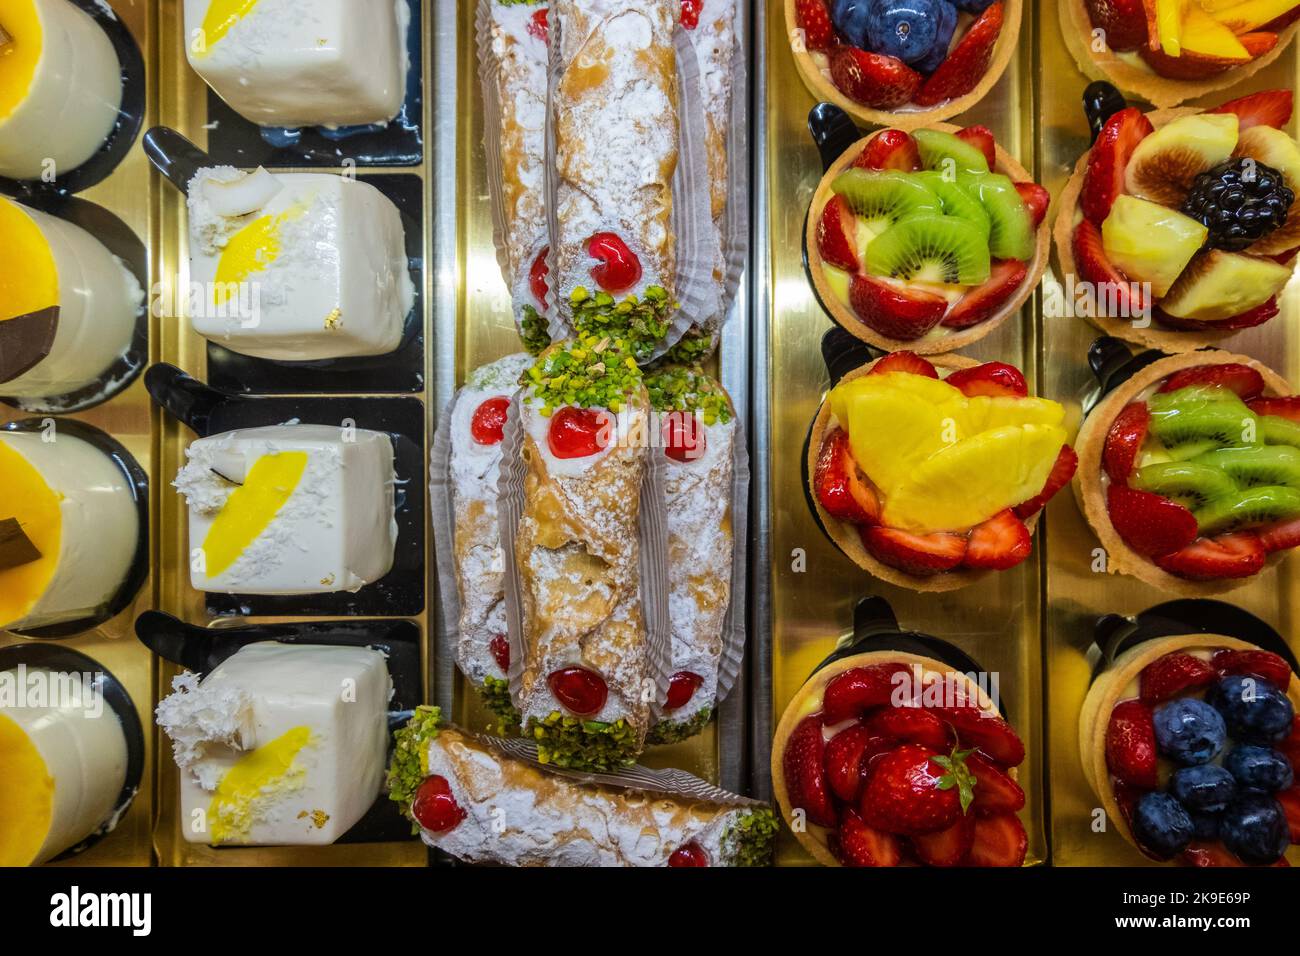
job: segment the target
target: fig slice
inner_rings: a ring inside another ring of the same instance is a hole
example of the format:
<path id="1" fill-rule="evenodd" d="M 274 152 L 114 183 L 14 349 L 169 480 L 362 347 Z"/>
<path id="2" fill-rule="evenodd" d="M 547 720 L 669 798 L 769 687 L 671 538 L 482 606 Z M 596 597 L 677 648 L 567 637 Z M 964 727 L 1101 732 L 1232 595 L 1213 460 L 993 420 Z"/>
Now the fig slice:
<path id="1" fill-rule="evenodd" d="M 1158 129 L 1139 143 L 1132 156 L 1126 171 L 1126 190 L 1139 198 L 1176 208 L 1184 201 L 1196 176 L 1231 157 L 1238 141 L 1238 118 L 1231 114 L 1196 114 L 1178 119 Z"/>

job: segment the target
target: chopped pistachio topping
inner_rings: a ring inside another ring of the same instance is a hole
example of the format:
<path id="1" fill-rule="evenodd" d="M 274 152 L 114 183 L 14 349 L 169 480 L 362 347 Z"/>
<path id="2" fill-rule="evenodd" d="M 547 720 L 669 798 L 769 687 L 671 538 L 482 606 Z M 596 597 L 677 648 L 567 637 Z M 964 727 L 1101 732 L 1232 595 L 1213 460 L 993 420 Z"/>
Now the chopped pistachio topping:
<path id="1" fill-rule="evenodd" d="M 570 294 L 573 328 L 579 333 L 617 336 L 627 340 L 631 352 L 638 361 L 647 359 L 667 335 L 670 327 L 669 316 L 680 307 L 661 286 L 648 286 L 643 296 L 629 295 L 619 300 L 609 293 L 602 291 L 592 292 L 579 285 Z"/>
<path id="2" fill-rule="evenodd" d="M 388 774 L 389 797 L 401 807 L 403 812 L 409 814 L 410 805 L 421 783 L 428 774 L 427 743 L 437 737 L 441 716 L 440 707 L 423 705 L 417 707 L 411 719 L 404 728 L 396 732 L 393 755 Z"/>
<path id="3" fill-rule="evenodd" d="M 667 351 L 660 361 L 665 365 L 696 365 L 713 352 L 716 345 L 716 335 L 693 326 L 679 342 Z"/>
<path id="4" fill-rule="evenodd" d="M 727 424 L 732 418 L 731 406 L 723 389 L 709 376 L 697 367 L 668 366 L 647 374 L 646 384 L 652 408 L 660 412 L 683 411 L 701 411 L 705 425 Z"/>
<path id="5" fill-rule="evenodd" d="M 642 376 L 641 370 L 629 352 L 626 340 L 605 335 L 579 334 L 577 338 L 547 352 L 520 378 L 520 384 L 533 388 L 533 394 L 523 400 L 530 405 L 535 397 L 541 404 L 540 413 L 546 417 L 560 407 L 604 408 L 616 414 L 622 411 L 630 396 L 641 386 Z"/>
<path id="6" fill-rule="evenodd" d="M 523 317 L 521 323 L 521 336 L 526 350 L 533 355 L 538 355 L 552 343 L 547 322 L 532 305 L 526 305 L 523 309 Z"/>
<path id="7" fill-rule="evenodd" d="M 521 721 L 521 715 L 514 706 L 510 694 L 508 681 L 487 676 L 480 691 L 484 704 L 500 721 L 499 731 L 502 735 L 517 733 Z"/>
<path id="8" fill-rule="evenodd" d="M 525 735 L 537 741 L 539 762 L 563 768 L 598 771 L 608 771 L 631 765 L 637 756 L 637 732 L 622 718 L 612 723 L 584 720 L 554 711 L 542 720 L 530 719 Z"/>
<path id="9" fill-rule="evenodd" d="M 651 728 L 647 738 L 648 742 L 655 744 L 674 744 L 693 737 L 702 731 L 712 717 L 713 709 L 709 706 L 703 708 L 689 719 L 681 721 L 662 720 Z"/>
<path id="10" fill-rule="evenodd" d="M 773 812 L 765 807 L 755 809 L 736 818 L 724 831 L 721 842 L 722 851 L 727 865 L 735 867 L 761 867 L 771 865 L 772 843 L 778 829 L 777 821 Z"/>

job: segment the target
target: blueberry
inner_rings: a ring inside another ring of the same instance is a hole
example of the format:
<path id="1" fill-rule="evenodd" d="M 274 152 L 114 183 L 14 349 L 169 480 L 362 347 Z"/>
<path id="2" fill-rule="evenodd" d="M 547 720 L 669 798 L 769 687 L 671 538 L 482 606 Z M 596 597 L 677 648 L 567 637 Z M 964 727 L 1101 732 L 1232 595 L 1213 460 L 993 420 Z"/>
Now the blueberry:
<path id="1" fill-rule="evenodd" d="M 928 56 L 938 42 L 941 11 L 941 6 L 950 6 L 947 0 L 872 0 L 868 7 L 868 25 L 870 49 L 874 52 L 895 57 L 909 64 L 915 64 Z"/>
<path id="2" fill-rule="evenodd" d="M 1209 763 L 1222 749 L 1226 739 L 1225 721 L 1215 708 L 1197 698 L 1179 698 L 1162 705 L 1154 712 L 1154 728 L 1159 750 L 1175 761 L 1185 766 Z"/>
<path id="3" fill-rule="evenodd" d="M 1133 833 L 1139 844 L 1148 851 L 1164 859 L 1172 858 L 1182 852 L 1190 844 L 1195 834 L 1194 824 L 1186 809 L 1170 794 L 1158 792 L 1151 792 L 1144 795 L 1137 804 L 1133 817 Z"/>
<path id="4" fill-rule="evenodd" d="M 1243 862 L 1252 865 L 1270 865 L 1282 857 L 1290 843 L 1288 825 L 1282 805 L 1270 795 L 1247 794 L 1234 801 L 1223 814 L 1220 823 L 1220 836 L 1227 848 Z"/>
<path id="5" fill-rule="evenodd" d="M 1294 709 L 1288 697 L 1267 680 L 1246 675 L 1232 675 L 1221 678 L 1211 689 L 1207 699 L 1222 715 L 1233 737 L 1239 741 L 1266 745 L 1280 741 L 1288 735 L 1293 725 Z"/>
<path id="6" fill-rule="evenodd" d="M 1195 839 L 1199 841 L 1210 842 L 1218 838 L 1220 825 L 1218 816 L 1205 813 L 1190 813 L 1193 823 Z"/>
<path id="7" fill-rule="evenodd" d="M 1294 773 L 1289 761 L 1280 753 L 1270 748 L 1247 744 L 1237 746 L 1229 752 L 1223 765 L 1243 788 L 1267 792 L 1273 792 L 1288 789 L 1294 781 Z"/>
<path id="8" fill-rule="evenodd" d="M 865 50 L 871 50 L 869 35 L 869 26 L 870 8 L 876 0 L 834 0 L 831 11 L 831 18 L 834 26 L 852 46 Z"/>
<path id="9" fill-rule="evenodd" d="M 1170 781 L 1169 792 L 1190 811 L 1198 811 L 1204 813 L 1220 813 L 1237 794 L 1237 783 L 1232 773 L 1222 767 L 1209 765 L 1181 768 L 1173 773 Z"/>
<path id="10" fill-rule="evenodd" d="M 924 74 L 933 73 L 946 60 L 957 20 L 956 8 L 946 0 L 938 0 L 938 27 L 935 41 L 928 53 L 913 64 L 915 69 Z"/>

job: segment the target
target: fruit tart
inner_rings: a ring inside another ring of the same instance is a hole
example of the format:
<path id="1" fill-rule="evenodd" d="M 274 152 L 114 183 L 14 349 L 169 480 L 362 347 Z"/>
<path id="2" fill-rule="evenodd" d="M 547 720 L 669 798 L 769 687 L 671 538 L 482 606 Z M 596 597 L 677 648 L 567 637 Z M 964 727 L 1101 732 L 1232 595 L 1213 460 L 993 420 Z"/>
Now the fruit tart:
<path id="1" fill-rule="evenodd" d="M 1300 0 L 1060 0 L 1062 30 L 1066 43 L 1085 74 L 1094 78 L 1104 78 L 1160 108 L 1174 107 L 1185 101 L 1234 86 L 1277 59 L 1295 35 L 1300 14 Z"/>
<path id="2" fill-rule="evenodd" d="M 1077 460 L 1063 425 L 1064 409 L 1058 403 L 1030 396 L 1023 374 L 1013 366 L 998 362 L 980 364 L 960 356 L 939 356 L 930 361 L 909 352 L 897 352 L 846 375 L 823 404 L 810 435 L 806 467 L 815 515 L 834 543 L 854 562 L 879 579 L 917 591 L 946 591 L 968 586 L 989 572 L 1010 569 L 1030 556 L 1032 530 L 1044 505 L 1071 480 Z"/>
<path id="3" fill-rule="evenodd" d="M 1014 55 L 1021 23 L 1021 0 L 785 0 L 785 11 L 792 52 L 802 80 L 815 97 L 835 103 L 866 124 L 913 128 L 961 114 L 979 102 L 1000 78 Z"/>
<path id="4" fill-rule="evenodd" d="M 1081 158 L 1062 195 L 1054 235 L 1067 291 L 1065 304 L 1111 335 L 1172 352 L 1197 349 L 1273 319 L 1279 312 L 1278 297 L 1292 276 L 1300 237 L 1300 145 L 1282 129 L 1292 118 L 1293 93 L 1273 90 L 1235 99 L 1207 112 L 1189 108 L 1144 113 L 1132 106 L 1111 114 L 1090 151 Z"/>
<path id="5" fill-rule="evenodd" d="M 925 355 L 957 350 L 985 336 L 1018 310 L 1035 289 L 1048 263 L 1049 230 L 1041 227 L 1051 196 L 999 145 L 987 127 L 938 125 L 909 133 L 897 128 L 884 129 L 850 146 L 829 168 L 813 197 L 805 235 L 809 274 L 821 303 L 837 323 L 859 339 L 884 350 L 906 348 Z"/>
<path id="6" fill-rule="evenodd" d="M 1153 586 L 1188 596 L 1222 593 L 1244 585 L 1300 542 L 1300 400 L 1281 377 L 1251 358 L 1213 350 L 1163 358 L 1141 369 L 1112 391 L 1090 412 L 1078 434 L 1079 465 L 1075 488 L 1087 518 L 1107 552 L 1107 571 L 1132 575 Z"/>
<path id="7" fill-rule="evenodd" d="M 1018 815 L 1026 803 L 1014 769 L 1025 759 L 1024 743 L 973 679 L 936 659 L 897 651 L 873 651 L 847 656 L 820 669 L 794 697 L 778 725 L 771 762 L 774 791 L 784 819 L 802 846 L 821 864 L 829 866 L 1021 866 L 1025 861 L 1028 839 Z"/>
<path id="8" fill-rule="evenodd" d="M 1150 858 L 1198 866 L 1289 865 L 1283 856 L 1291 844 L 1300 844 L 1300 789 L 1295 786 L 1295 767 L 1300 765 L 1300 725 L 1296 718 L 1300 686 L 1285 658 L 1234 638 L 1207 633 L 1150 639 L 1123 652 L 1096 678 L 1085 699 L 1080 722 L 1080 748 L 1085 778 L 1124 837 Z"/>

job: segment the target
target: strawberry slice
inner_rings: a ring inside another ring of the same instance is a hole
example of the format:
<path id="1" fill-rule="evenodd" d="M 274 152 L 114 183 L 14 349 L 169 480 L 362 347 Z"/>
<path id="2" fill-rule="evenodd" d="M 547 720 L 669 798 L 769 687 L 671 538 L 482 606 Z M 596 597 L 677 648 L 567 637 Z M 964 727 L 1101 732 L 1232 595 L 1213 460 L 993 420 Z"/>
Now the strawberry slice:
<path id="1" fill-rule="evenodd" d="M 1092 222 L 1085 219 L 1076 226 L 1072 239 L 1072 249 L 1079 276 L 1092 286 L 1092 300 L 1098 312 L 1113 303 L 1118 315 L 1132 317 L 1145 315 L 1148 307 L 1140 286 L 1130 282 L 1128 278 L 1110 262 L 1104 250 L 1100 228 Z"/>
<path id="2" fill-rule="evenodd" d="M 1289 789 L 1275 794 L 1276 799 L 1283 807 L 1290 831 L 1290 837 L 1292 844 L 1300 845 L 1300 786 L 1294 786 Z"/>
<path id="3" fill-rule="evenodd" d="M 899 865 L 901 858 L 901 850 L 898 838 L 892 834 L 869 827 L 857 812 L 850 808 L 845 810 L 835 842 L 836 856 L 845 867 L 893 867 Z"/>
<path id="4" fill-rule="evenodd" d="M 796 0 L 795 8 L 797 25 L 805 32 L 805 48 L 811 51 L 827 52 L 836 43 L 834 30 L 830 13 L 825 0 Z"/>
<path id="5" fill-rule="evenodd" d="M 837 88 L 851 99 L 866 106 L 884 110 L 897 108 L 913 100 L 923 81 L 923 77 L 897 58 L 868 52 L 854 47 L 841 46 L 831 56 L 830 69 L 832 81 Z"/>
<path id="6" fill-rule="evenodd" d="M 801 721 L 790 735 L 783 758 L 783 765 L 789 797 L 793 808 L 804 810 L 809 821 L 820 826 L 834 827 L 838 821 L 826 781 L 824 758 L 823 720 L 821 714 L 813 714 Z"/>
<path id="7" fill-rule="evenodd" d="M 888 283 L 866 275 L 853 275 L 850 291 L 850 303 L 855 313 L 864 323 L 875 331 L 890 338 L 907 341 L 919 338 L 936 326 L 943 318 L 948 304 L 945 298 L 934 294 Z"/>
<path id="8" fill-rule="evenodd" d="M 1024 561 L 1031 554 L 1032 544 L 1031 535 L 1023 522 L 1008 509 L 977 526 L 970 532 L 968 546 L 963 563 L 965 567 L 982 570 L 1006 570 Z"/>
<path id="9" fill-rule="evenodd" d="M 1287 661 L 1279 655 L 1261 650 L 1241 650 L 1223 649 L 1213 655 L 1211 663 L 1215 671 L 1220 675 L 1251 675 L 1268 681 L 1283 691 L 1287 689 L 1293 672 Z"/>
<path id="10" fill-rule="evenodd" d="M 826 437 L 819 453 L 814 478 L 814 485 L 820 504 L 835 518 L 857 524 L 875 524 L 879 521 L 880 506 L 872 485 L 860 472 L 852 456 L 847 433 L 838 427 Z"/>
<path id="11" fill-rule="evenodd" d="M 1050 206 L 1051 196 L 1047 189 L 1037 183 L 1029 182 L 1014 183 L 1015 188 L 1032 215 L 1035 229 L 1043 222 Z"/>
<path id="12" fill-rule="evenodd" d="M 1156 391 L 1167 393 L 1191 386 L 1228 388 L 1245 401 L 1257 398 L 1262 395 L 1265 385 L 1263 377 L 1255 368 L 1239 363 L 1222 363 L 1183 369 L 1169 376 Z"/>
<path id="13" fill-rule="evenodd" d="M 962 39 L 924 84 L 915 96 L 915 104 L 926 107 L 935 106 L 971 92 L 987 72 L 997 41 L 1002 29 L 1004 16 L 1004 3 L 998 2 L 991 5 L 976 19 Z"/>
<path id="14" fill-rule="evenodd" d="M 867 145 L 852 164 L 853 167 L 874 170 L 895 170 L 909 172 L 921 170 L 922 164 L 918 147 L 912 136 L 903 130 L 893 129 L 886 129 L 870 139 Z"/>
<path id="15" fill-rule="evenodd" d="M 975 832 L 975 817 L 971 815 L 963 815 L 949 828 L 931 833 L 917 835 L 911 838 L 911 846 L 919 860 L 927 866 L 938 867 L 952 867 L 960 865 L 967 857 L 974 842 Z"/>
<path id="16" fill-rule="evenodd" d="M 954 371 L 945 379 L 946 383 L 958 389 L 967 397 L 986 396 L 1026 397 L 1028 393 L 1026 380 L 1018 368 L 1002 362 L 990 362 L 980 365 Z"/>
<path id="17" fill-rule="evenodd" d="M 1147 435 L 1150 419 L 1149 409 L 1144 402 L 1135 402 L 1126 406 L 1117 416 L 1108 433 L 1103 454 L 1103 465 L 1108 476 L 1115 482 L 1126 482 L 1132 471 L 1135 461 Z"/>
<path id="18" fill-rule="evenodd" d="M 877 760 L 861 798 L 859 811 L 868 826 L 900 835 L 918 835 L 948 828 L 962 816 L 973 795 L 971 778 L 960 755 L 944 756 L 929 748 L 906 743 L 894 749 Z"/>
<path id="19" fill-rule="evenodd" d="M 848 719 L 859 717 L 871 709 L 892 704 L 895 692 L 904 687 L 910 679 L 911 671 L 907 665 L 901 664 L 882 664 L 851 668 L 838 675 L 829 682 L 823 696 L 823 712 L 828 723 L 833 725 Z"/>
<path id="20" fill-rule="evenodd" d="M 1025 758 L 1024 745 L 1015 731 L 1002 717 L 985 711 L 978 707 L 975 702 L 966 696 L 965 690 L 949 685 L 951 703 L 928 708 L 939 717 L 951 725 L 957 734 L 959 743 L 964 748 L 975 748 L 1003 767 L 1018 766 Z"/>
<path id="21" fill-rule="evenodd" d="M 1207 111 L 1211 113 L 1232 113 L 1238 115 L 1240 132 L 1261 125 L 1282 129 L 1289 123 L 1293 112 L 1294 93 L 1289 89 L 1274 89 L 1259 92 L 1229 101 L 1214 109 Z M 1300 4 L 1293 13 L 1300 17 Z"/>
<path id="22" fill-rule="evenodd" d="M 1214 580 L 1250 577 L 1263 568 L 1267 554 L 1258 536 L 1250 532 L 1238 532 L 1210 538 L 1200 538 L 1174 553 L 1156 558 L 1156 563 L 1168 573 L 1190 580 Z"/>
<path id="23" fill-rule="evenodd" d="M 1257 530 L 1257 534 L 1265 550 L 1269 554 L 1289 550 L 1300 545 L 1300 517 L 1274 524 Z"/>
<path id="24" fill-rule="evenodd" d="M 1154 704 L 1171 699 L 1188 691 L 1206 687 L 1217 679 L 1218 675 L 1210 664 L 1190 654 L 1175 652 L 1159 658 L 1145 667 L 1139 676 L 1140 697 L 1145 703 Z"/>
<path id="25" fill-rule="evenodd" d="M 872 733 L 867 727 L 861 724 L 854 724 L 838 733 L 827 742 L 825 749 L 825 768 L 828 785 L 835 796 L 848 803 L 856 804 L 865 781 L 867 762 L 873 757 L 887 751 L 891 746 L 889 739 Z"/>
<path id="26" fill-rule="evenodd" d="M 883 563 L 911 575 L 930 576 L 952 570 L 961 564 L 967 549 L 967 538 L 947 533 L 916 535 L 898 529 L 877 526 L 860 529 L 863 544 L 871 555 Z"/>
<path id="27" fill-rule="evenodd" d="M 953 740 L 948 725 L 933 713 L 918 707 L 889 706 L 876 711 L 867 718 L 866 725 L 873 733 L 898 743 L 914 743 L 942 752 L 950 751 Z"/>
<path id="28" fill-rule="evenodd" d="M 939 375 L 932 363 L 911 351 L 903 350 L 892 353 L 877 361 L 868 374 L 883 374 L 893 372 L 904 372 L 937 379 Z"/>
<path id="29" fill-rule="evenodd" d="M 1119 536 L 1134 550 L 1147 557 L 1170 555 L 1192 544 L 1197 535 L 1196 519 L 1188 509 L 1171 500 L 1152 493 L 1132 489 L 1113 482 L 1108 489 L 1108 510 L 1111 522 Z"/>
<path id="30" fill-rule="evenodd" d="M 1078 467 L 1078 455 L 1071 446 L 1067 445 L 1062 448 L 1043 488 L 1037 496 L 1017 506 L 1012 510 L 1019 519 L 1027 519 L 1040 510 L 1072 479 Z"/>
<path id="31" fill-rule="evenodd" d="M 825 205 L 818 223 L 816 236 L 818 252 L 825 263 L 855 274 L 860 267 L 856 243 L 856 217 L 843 196 L 834 195 Z"/>
<path id="32" fill-rule="evenodd" d="M 1213 322 L 1178 318 L 1170 315 L 1158 308 L 1153 308 L 1153 315 L 1159 323 L 1175 330 L 1188 331 L 1217 331 L 1238 330 L 1256 327 L 1265 323 L 1278 315 L 1281 310 L 1275 296 L 1254 309 L 1230 318 Z M 1292 252 L 1279 257 L 1273 257 L 1281 264 L 1286 265 L 1296 253 Z"/>
<path id="33" fill-rule="evenodd" d="M 1155 790 L 1158 785 L 1158 757 L 1152 709 L 1140 700 L 1131 699 L 1118 703 L 1111 712 L 1106 734 L 1106 762 L 1111 774 L 1124 783 L 1142 790 Z"/>
<path id="34" fill-rule="evenodd" d="M 1005 302 L 1011 298 L 1024 281 L 1027 274 L 1027 265 L 1020 260 L 1009 259 L 1005 260 L 993 260 L 989 279 L 980 285 L 969 290 L 956 302 L 943 318 L 943 327 L 959 329 L 967 328 L 987 320 L 1000 310 Z"/>
<path id="35" fill-rule="evenodd" d="M 1103 128 L 1090 152 L 1080 202 L 1086 219 L 1099 229 L 1109 214 L 1114 201 L 1124 190 L 1125 172 L 1133 152 L 1141 141 L 1154 130 L 1150 121 L 1137 107 L 1129 107 L 1112 115 Z M 1080 258 L 1076 251 L 1076 261 Z"/>
<path id="36" fill-rule="evenodd" d="M 1122 52 L 1134 50 L 1148 41 L 1148 24 L 1143 0 L 1087 0 L 1087 8 L 1092 26 L 1103 31 L 1105 42 L 1113 51 Z"/>
<path id="37" fill-rule="evenodd" d="M 987 816 L 1005 813 L 1015 813 L 1024 808 L 1026 798 L 1023 790 L 1017 782 L 994 763 L 979 753 L 972 753 L 966 758 L 967 766 L 975 777 L 976 783 L 972 807 L 976 813 Z"/>
<path id="38" fill-rule="evenodd" d="M 1289 396 L 1287 397 L 1261 397 L 1252 399 L 1247 402 L 1249 408 L 1259 416 L 1276 416 L 1285 418 L 1300 423 L 1300 396 Z"/>
<path id="39" fill-rule="evenodd" d="M 995 170 L 997 164 L 995 136 L 987 126 L 976 125 L 960 129 L 955 135 L 959 138 L 973 145 L 983 153 L 990 171 Z"/>
<path id="40" fill-rule="evenodd" d="M 1018 867 L 1023 865 L 1027 852 L 1028 841 L 1025 829 L 1015 814 L 1008 813 L 992 816 L 975 818 L 973 844 L 967 859 L 968 865 L 979 867 Z"/>

